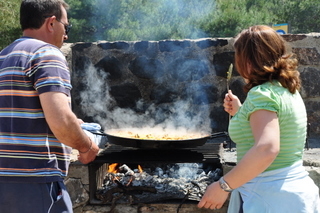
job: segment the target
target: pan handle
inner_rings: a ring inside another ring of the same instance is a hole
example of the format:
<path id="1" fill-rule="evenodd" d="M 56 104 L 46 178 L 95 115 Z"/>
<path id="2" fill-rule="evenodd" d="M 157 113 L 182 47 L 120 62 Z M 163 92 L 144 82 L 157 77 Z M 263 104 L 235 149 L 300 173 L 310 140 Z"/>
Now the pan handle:
<path id="1" fill-rule="evenodd" d="M 209 137 L 209 138 L 213 139 L 211 138 L 224 137 L 228 137 L 229 136 L 228 132 L 224 132 L 226 131 L 222 132 L 219 132 L 211 134 Z"/>
<path id="2" fill-rule="evenodd" d="M 89 132 L 93 134 L 104 136 L 107 136 L 107 134 L 103 132 L 99 131 L 90 131 L 86 130 Z"/>

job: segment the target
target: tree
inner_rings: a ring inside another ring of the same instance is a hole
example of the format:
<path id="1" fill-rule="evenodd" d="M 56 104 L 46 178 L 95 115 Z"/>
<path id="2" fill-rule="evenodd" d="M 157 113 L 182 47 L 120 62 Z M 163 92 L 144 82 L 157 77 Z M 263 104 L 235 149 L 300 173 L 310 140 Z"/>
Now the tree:
<path id="1" fill-rule="evenodd" d="M 75 29 L 74 33 L 70 34 L 70 41 L 73 41 L 73 36 L 81 35 L 85 34 L 86 36 L 83 41 L 110 40 L 108 41 L 125 40 L 158 40 L 174 38 L 176 39 L 189 38 L 198 38 L 202 36 L 201 31 L 198 26 L 198 21 L 212 9 L 215 1 L 209 0 L 177 0 L 173 1 L 169 0 L 125 0 L 121 1 L 115 0 L 88 0 L 86 5 L 80 4 L 75 1 L 75 5 L 72 5 L 74 1 L 70 1 L 72 8 L 70 15 L 72 22 L 80 22 L 76 18 L 76 14 L 87 12 L 88 16 L 81 18 L 81 26 Z M 81 10 L 77 9 L 82 6 Z"/>
<path id="2" fill-rule="evenodd" d="M 201 22 L 201 28 L 211 37 L 232 37 L 239 33 L 243 29 L 253 25 L 261 24 L 268 25 L 275 20 L 271 9 L 272 5 L 269 1 L 259 0 L 216 0 L 217 4 L 215 9 L 206 19 Z"/>
<path id="3" fill-rule="evenodd" d="M 71 8 L 68 14 L 73 27 L 70 33 L 68 42 L 93 42 L 99 40 L 115 41 L 124 40 L 130 41 L 143 40 L 188 39 L 194 39 L 206 37 L 231 37 L 236 35 L 243 29 L 256 24 L 264 24 L 266 25 L 284 23 L 290 23 L 291 27 L 292 33 L 302 33 L 317 32 L 320 25 L 320 19 L 318 19 L 318 14 L 320 10 L 320 4 L 315 0 L 200 0 L 82 0 L 66 0 Z M 21 0 L 4 0 L 0 2 L 0 18 L 3 21 L 0 26 L 0 49 L 7 45 L 17 38 L 21 35 L 19 23 L 19 7 Z"/>
<path id="4" fill-rule="evenodd" d="M 317 0 L 305 0 L 301 1 L 291 0 L 281 0 L 277 2 L 277 7 L 274 8 L 274 12 L 278 19 L 279 23 L 290 23 L 291 29 L 291 33 L 295 34 L 302 33 L 319 32 L 320 21 L 319 17 L 320 5 Z"/>
<path id="5" fill-rule="evenodd" d="M 19 14 L 20 0 L 11 0 L 9 1 L 0 1 L 0 20 L 2 20 L 0 27 L 0 50 L 2 49 L 13 41 L 21 36 L 21 30 L 19 22 Z"/>

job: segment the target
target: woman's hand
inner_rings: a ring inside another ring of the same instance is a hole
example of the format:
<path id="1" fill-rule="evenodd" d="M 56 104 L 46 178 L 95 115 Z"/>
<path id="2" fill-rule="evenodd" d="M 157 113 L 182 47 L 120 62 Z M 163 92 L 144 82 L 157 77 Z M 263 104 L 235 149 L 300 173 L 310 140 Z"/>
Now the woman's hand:
<path id="1" fill-rule="evenodd" d="M 224 105 L 224 110 L 232 116 L 234 116 L 237 112 L 241 105 L 242 105 L 239 99 L 236 95 L 233 94 L 231 90 L 230 89 L 226 95 L 225 94 L 224 102 L 223 107 Z"/>
<path id="2" fill-rule="evenodd" d="M 220 209 L 223 205 L 227 198 L 228 198 L 229 192 L 224 192 L 226 191 L 222 190 L 218 181 L 216 181 L 207 187 L 206 191 L 202 198 L 198 204 L 199 209 L 200 208 L 215 209 Z"/>

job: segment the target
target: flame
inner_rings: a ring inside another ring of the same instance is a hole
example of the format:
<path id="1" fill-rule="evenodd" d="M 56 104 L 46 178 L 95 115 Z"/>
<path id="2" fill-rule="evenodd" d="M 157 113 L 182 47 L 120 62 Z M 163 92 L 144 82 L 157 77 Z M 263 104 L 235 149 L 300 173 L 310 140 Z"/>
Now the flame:
<path id="1" fill-rule="evenodd" d="M 122 166 L 118 163 L 111 163 L 113 164 L 109 164 L 108 169 L 108 173 L 113 173 L 115 174 L 119 172 L 119 167 Z M 140 173 L 144 172 L 143 171 L 142 167 L 141 166 L 141 165 L 136 166 L 138 167 L 139 174 Z"/>
<path id="2" fill-rule="evenodd" d="M 116 173 L 120 170 L 118 170 L 119 164 L 117 163 L 112 163 L 114 164 L 110 164 L 108 167 L 108 172 L 111 173 Z"/>

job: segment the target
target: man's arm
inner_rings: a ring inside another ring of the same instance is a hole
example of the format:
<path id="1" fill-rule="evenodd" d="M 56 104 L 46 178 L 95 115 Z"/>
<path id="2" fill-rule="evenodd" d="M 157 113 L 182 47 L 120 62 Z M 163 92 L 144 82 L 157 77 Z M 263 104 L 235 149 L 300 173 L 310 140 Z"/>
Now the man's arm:
<path id="1" fill-rule="evenodd" d="M 58 140 L 66 145 L 78 150 L 80 154 L 79 159 L 82 163 L 86 164 L 94 160 L 100 148 L 93 142 L 89 138 L 82 129 L 76 116 L 72 111 L 69 106 L 68 101 L 68 97 L 64 93 L 56 92 L 47 92 L 40 94 L 40 100 L 45 116 L 47 122 L 51 130 L 55 136 Z"/>

